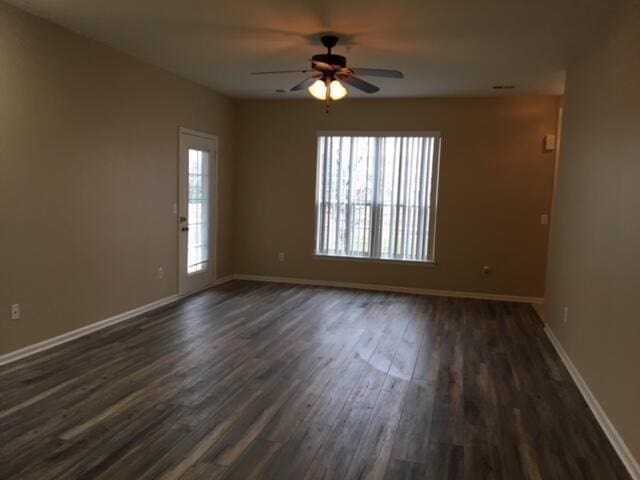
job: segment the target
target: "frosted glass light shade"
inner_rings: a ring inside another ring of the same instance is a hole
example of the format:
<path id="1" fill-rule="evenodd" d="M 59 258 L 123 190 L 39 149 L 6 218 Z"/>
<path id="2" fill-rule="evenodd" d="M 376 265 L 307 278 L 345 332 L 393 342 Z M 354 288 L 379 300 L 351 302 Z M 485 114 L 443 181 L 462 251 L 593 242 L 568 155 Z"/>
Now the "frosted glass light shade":
<path id="1" fill-rule="evenodd" d="M 320 100 L 326 100 L 327 96 L 327 87 L 324 81 L 318 78 L 308 89 L 309 93 L 316 98 Z"/>
<path id="2" fill-rule="evenodd" d="M 337 80 L 333 80 L 329 86 L 329 94 L 332 100 L 338 100 L 342 98 L 347 95 L 347 91 L 343 85 Z"/>

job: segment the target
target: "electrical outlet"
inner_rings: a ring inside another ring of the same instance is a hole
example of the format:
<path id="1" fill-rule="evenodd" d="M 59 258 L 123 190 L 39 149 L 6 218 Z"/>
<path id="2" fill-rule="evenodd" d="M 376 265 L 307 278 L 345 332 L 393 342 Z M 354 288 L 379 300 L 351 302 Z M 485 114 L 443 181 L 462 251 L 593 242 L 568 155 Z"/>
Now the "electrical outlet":
<path id="1" fill-rule="evenodd" d="M 20 304 L 12 304 L 11 307 L 11 318 L 12 320 L 16 320 L 20 319 Z"/>
<path id="2" fill-rule="evenodd" d="M 163 279 L 164 275 L 164 271 L 163 267 L 159 267 L 157 273 L 158 280 L 159 279 Z"/>
<path id="3" fill-rule="evenodd" d="M 566 306 L 564 307 L 563 316 L 563 321 L 565 324 L 568 320 L 568 306 Z"/>
<path id="4" fill-rule="evenodd" d="M 278 259 L 280 262 L 284 262 L 285 260 L 285 253 L 283 252 L 279 252 L 278 255 Z"/>

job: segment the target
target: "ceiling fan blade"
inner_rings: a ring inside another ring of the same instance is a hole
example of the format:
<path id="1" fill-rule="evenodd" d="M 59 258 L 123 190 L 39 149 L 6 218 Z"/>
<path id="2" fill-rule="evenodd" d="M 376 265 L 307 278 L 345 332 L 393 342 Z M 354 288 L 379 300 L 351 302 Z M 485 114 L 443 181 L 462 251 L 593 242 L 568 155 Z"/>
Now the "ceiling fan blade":
<path id="1" fill-rule="evenodd" d="M 339 77 L 341 81 L 367 93 L 370 94 L 374 93 L 380 90 L 378 87 L 363 80 L 357 77 L 351 75 L 345 76 L 340 75 Z"/>
<path id="2" fill-rule="evenodd" d="M 304 69 L 306 70 L 297 70 L 277 71 L 267 71 L 255 72 L 251 72 L 252 75 L 273 74 L 295 73 L 310 73 L 315 71 L 313 70 L 308 70 Z"/>
<path id="3" fill-rule="evenodd" d="M 313 84 L 316 80 L 316 79 L 320 77 L 321 76 L 317 75 L 308 78 L 297 84 L 289 90 L 294 91 L 296 91 L 301 90 L 307 88 Z"/>
<path id="4" fill-rule="evenodd" d="M 403 73 L 397 70 L 376 69 L 362 68 L 349 68 L 355 75 L 370 76 L 382 77 L 391 78 L 404 78 Z"/>
<path id="5" fill-rule="evenodd" d="M 335 70 L 336 69 L 334 66 L 327 63 L 315 60 L 311 60 L 312 64 L 314 68 L 315 69 L 321 71 L 328 71 L 330 72 Z"/>

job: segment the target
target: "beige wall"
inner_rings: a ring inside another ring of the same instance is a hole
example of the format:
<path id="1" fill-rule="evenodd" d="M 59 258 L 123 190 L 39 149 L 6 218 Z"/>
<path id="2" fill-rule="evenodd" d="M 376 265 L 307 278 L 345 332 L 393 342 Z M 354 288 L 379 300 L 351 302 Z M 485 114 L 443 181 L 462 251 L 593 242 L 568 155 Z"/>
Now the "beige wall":
<path id="1" fill-rule="evenodd" d="M 325 115 L 323 104 L 312 100 L 248 100 L 237 102 L 236 122 L 235 266 L 238 273 L 330 280 L 539 297 L 543 297 L 548 231 L 540 222 L 540 214 L 549 213 L 555 154 L 542 152 L 544 134 L 555 133 L 559 97 L 369 100 L 349 99 L 333 105 L 330 115 Z M 435 267 L 358 262 L 312 258 L 313 247 L 316 152 L 316 130 L 437 130 L 443 133 Z M 492 265 L 493 273 L 484 278 L 481 269 L 484 264 Z M 286 262 L 278 262 L 279 251 L 285 252 Z"/>
<path id="2" fill-rule="evenodd" d="M 0 308 L 0 354 L 46 339 L 176 293 L 177 239 L 173 203 L 177 201 L 177 132 L 179 125 L 220 135 L 220 184 L 219 275 L 232 273 L 231 180 L 232 168 L 230 142 L 232 103 L 225 97 L 0 3 Z M 9 304 L 21 303 L 22 320 L 9 321 Z M 158 266 L 165 268 L 165 278 L 159 281 L 156 276 Z"/>
<path id="3" fill-rule="evenodd" d="M 563 137 L 555 210 L 552 228 L 552 244 L 548 276 L 549 322 L 552 329 L 635 456 L 640 461 L 640 383 L 637 371 L 640 361 L 640 311 L 637 306 L 640 289 L 640 30 L 640 3 L 629 2 L 629 7 L 622 13 L 607 37 L 569 68 Z M 563 322 L 564 306 L 568 306 L 568 322 Z"/>

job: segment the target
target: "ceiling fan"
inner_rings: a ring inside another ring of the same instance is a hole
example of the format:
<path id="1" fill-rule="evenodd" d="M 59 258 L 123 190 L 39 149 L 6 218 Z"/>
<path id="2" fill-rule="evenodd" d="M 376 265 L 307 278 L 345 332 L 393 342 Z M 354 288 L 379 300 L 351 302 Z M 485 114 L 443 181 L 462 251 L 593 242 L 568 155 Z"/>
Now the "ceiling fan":
<path id="1" fill-rule="evenodd" d="M 298 91 L 306 88 L 316 98 L 322 100 L 338 100 L 344 97 L 348 92 L 341 82 L 358 89 L 368 94 L 373 94 L 380 90 L 380 88 L 358 77 L 361 76 L 373 76 L 391 78 L 403 78 L 403 74 L 397 70 L 393 70 L 347 67 L 346 57 L 332 53 L 332 49 L 338 43 L 339 37 L 332 35 L 325 35 L 320 37 L 323 46 L 327 48 L 327 53 L 314 55 L 311 59 L 311 69 L 280 71 L 252 72 L 256 75 L 269 74 L 300 73 L 312 73 L 313 75 L 292 87 L 290 91 Z"/>

